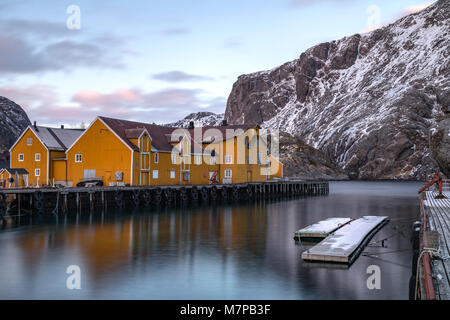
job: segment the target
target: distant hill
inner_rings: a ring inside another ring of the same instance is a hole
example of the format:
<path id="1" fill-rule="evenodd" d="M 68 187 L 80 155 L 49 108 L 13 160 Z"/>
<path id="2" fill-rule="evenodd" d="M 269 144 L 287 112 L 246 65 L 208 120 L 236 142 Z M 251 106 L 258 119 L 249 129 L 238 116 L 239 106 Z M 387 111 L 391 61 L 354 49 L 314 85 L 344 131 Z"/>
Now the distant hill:
<path id="1" fill-rule="evenodd" d="M 23 109 L 19 105 L 12 101 L 4 97 L 0 96 L 0 166 L 2 167 L 9 164 L 9 149 L 12 145 L 17 139 L 26 127 L 31 124 L 29 119 L 27 115 Z"/>
<path id="2" fill-rule="evenodd" d="M 210 112 L 198 112 L 196 113 L 192 113 L 185 117 L 185 118 L 173 123 L 166 124 L 166 126 L 183 128 L 187 128 L 192 120 L 195 126 L 217 126 L 221 124 L 224 119 L 224 114 L 217 114 Z"/>

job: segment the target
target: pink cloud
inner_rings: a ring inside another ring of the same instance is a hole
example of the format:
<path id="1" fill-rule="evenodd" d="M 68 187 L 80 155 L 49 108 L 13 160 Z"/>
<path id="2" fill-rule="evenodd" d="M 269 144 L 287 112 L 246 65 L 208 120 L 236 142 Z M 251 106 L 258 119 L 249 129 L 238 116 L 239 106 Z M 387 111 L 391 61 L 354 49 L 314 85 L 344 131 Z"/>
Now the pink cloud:
<path id="1" fill-rule="evenodd" d="M 103 93 L 92 90 L 81 90 L 75 93 L 69 101 L 65 102 L 54 87 L 41 84 L 36 84 L 28 87 L 0 87 L 0 95 L 7 97 L 22 106 L 27 113 L 31 121 L 35 120 L 43 124 L 61 124 L 76 125 L 82 122 L 89 123 L 97 116 L 101 115 L 133 120 L 139 120 L 147 122 L 167 123 L 179 120 L 191 112 L 204 111 L 222 112 L 225 107 L 226 101 L 224 97 L 216 97 L 204 99 L 198 95 L 204 91 L 197 89 L 170 88 L 158 91 L 148 92 L 132 88 L 123 88 L 107 93 Z M 207 109 L 200 109 L 200 105 L 209 105 Z"/>

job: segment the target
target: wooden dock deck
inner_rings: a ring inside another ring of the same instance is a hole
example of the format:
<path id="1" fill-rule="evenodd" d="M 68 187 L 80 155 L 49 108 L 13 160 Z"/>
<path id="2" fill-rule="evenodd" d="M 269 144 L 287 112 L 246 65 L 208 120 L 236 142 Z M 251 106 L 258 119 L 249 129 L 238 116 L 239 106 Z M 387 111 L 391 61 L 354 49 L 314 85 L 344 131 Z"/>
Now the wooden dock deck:
<path id="1" fill-rule="evenodd" d="M 360 252 L 370 240 L 383 226 L 389 219 L 385 216 L 367 216 L 351 221 L 342 227 L 315 246 L 307 250 L 302 253 L 302 259 L 309 261 L 331 262 L 351 264 L 356 259 Z"/>
<path id="2" fill-rule="evenodd" d="M 254 182 L 239 184 L 183 185 L 161 186 L 100 187 L 47 188 L 0 189 L 0 219 L 8 213 L 13 211 L 20 215 L 21 213 L 41 215 L 45 213 L 51 213 L 55 215 L 75 212 L 100 210 L 144 207 L 159 206 L 185 205 L 198 203 L 207 204 L 234 202 L 248 202 L 256 200 L 275 199 L 298 196 L 323 196 L 329 194 L 329 182 L 312 182 L 289 180 L 280 180 L 278 181 Z"/>
<path id="3" fill-rule="evenodd" d="M 303 239 L 310 239 L 312 238 L 320 240 L 325 238 L 333 232 L 334 232 L 338 229 L 352 220 L 351 218 L 329 218 L 324 220 L 323 220 L 311 225 L 297 231 L 296 232 L 294 238 L 297 242 Z"/>
<path id="4" fill-rule="evenodd" d="M 450 300 L 450 190 L 443 193 L 448 199 L 434 199 L 439 194 L 435 191 L 427 191 L 423 200 L 422 213 L 426 218 L 426 225 L 423 229 L 423 242 L 421 246 L 421 252 L 426 252 L 430 258 L 425 260 L 429 261 L 431 269 L 433 288 L 427 288 L 425 282 L 425 274 L 429 272 L 424 264 L 426 261 L 419 264 L 421 278 L 419 282 L 419 294 L 422 299 L 429 299 Z"/>

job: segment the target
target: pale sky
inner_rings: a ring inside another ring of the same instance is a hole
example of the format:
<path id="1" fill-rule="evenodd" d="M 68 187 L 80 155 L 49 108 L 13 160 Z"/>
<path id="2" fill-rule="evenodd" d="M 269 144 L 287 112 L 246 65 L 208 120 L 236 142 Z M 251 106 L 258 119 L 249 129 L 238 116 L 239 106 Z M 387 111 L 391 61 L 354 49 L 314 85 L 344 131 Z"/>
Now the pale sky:
<path id="1" fill-rule="evenodd" d="M 408 13 L 416 11 L 431 3 L 423 0 L 272 0 L 268 1 L 244 0 L 139 1 L 111 0 L 52 0 L 0 0 L 0 94 L 20 104 L 32 120 L 42 125 L 60 125 L 75 126 L 82 122 L 89 123 L 98 115 L 148 122 L 164 123 L 176 121 L 195 111 L 224 112 L 227 98 L 238 75 L 269 69 L 297 58 L 305 50 L 321 42 L 334 40 L 392 22 Z M 71 14 L 66 12 L 69 5 L 76 5 L 80 10 L 80 29 L 70 30 L 65 23 Z"/>

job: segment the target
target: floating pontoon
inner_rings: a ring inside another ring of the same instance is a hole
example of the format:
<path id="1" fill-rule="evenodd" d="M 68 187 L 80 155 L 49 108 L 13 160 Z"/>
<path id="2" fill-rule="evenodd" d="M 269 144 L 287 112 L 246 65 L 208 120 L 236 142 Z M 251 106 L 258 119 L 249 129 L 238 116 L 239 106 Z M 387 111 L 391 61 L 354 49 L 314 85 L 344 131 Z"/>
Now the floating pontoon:
<path id="1" fill-rule="evenodd" d="M 351 264 L 374 235 L 389 221 L 388 217 L 384 216 L 366 216 L 361 218 L 351 221 L 330 235 L 318 244 L 302 253 L 302 259 L 310 261 L 335 262 Z"/>

